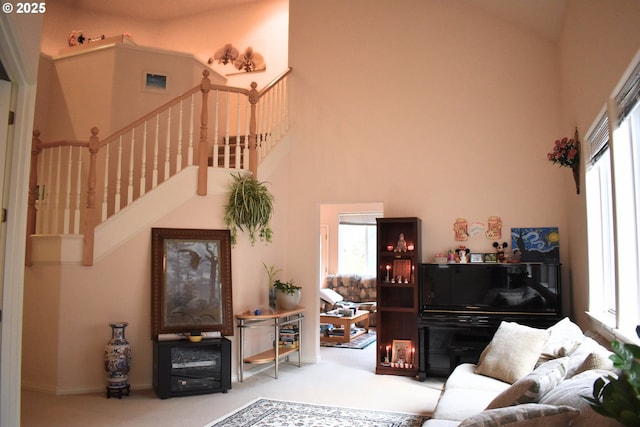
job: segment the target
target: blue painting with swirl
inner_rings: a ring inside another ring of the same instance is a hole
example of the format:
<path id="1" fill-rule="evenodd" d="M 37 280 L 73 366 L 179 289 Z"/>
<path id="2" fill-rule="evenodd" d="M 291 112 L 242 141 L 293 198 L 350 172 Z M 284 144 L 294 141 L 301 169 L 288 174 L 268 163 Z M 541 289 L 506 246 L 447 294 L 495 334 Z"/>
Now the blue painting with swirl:
<path id="1" fill-rule="evenodd" d="M 522 262 L 538 262 L 551 264 L 560 263 L 559 248 L 559 235 L 557 227 L 530 227 L 526 228 L 511 228 L 512 246 L 512 252 L 519 251 Z"/>

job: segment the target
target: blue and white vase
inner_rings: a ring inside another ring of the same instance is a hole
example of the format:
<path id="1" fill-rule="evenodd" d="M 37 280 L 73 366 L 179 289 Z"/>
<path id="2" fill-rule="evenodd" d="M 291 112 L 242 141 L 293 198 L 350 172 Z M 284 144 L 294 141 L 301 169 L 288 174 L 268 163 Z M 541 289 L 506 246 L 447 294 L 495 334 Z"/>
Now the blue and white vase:
<path id="1" fill-rule="evenodd" d="M 123 395 L 129 395 L 128 375 L 131 363 L 131 346 L 125 338 L 125 327 L 129 324 L 126 322 L 115 322 L 110 324 L 112 331 L 112 337 L 106 345 L 104 359 L 107 382 L 107 397 L 114 395 L 120 397 Z"/>

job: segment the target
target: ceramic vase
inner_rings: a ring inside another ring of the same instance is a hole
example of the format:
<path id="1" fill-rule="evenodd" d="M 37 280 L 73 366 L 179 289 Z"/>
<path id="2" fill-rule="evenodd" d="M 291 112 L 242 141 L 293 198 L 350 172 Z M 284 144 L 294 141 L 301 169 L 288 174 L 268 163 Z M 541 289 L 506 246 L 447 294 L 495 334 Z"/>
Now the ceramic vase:
<path id="1" fill-rule="evenodd" d="M 296 308 L 299 304 L 301 297 L 301 291 L 297 290 L 292 294 L 288 294 L 277 289 L 276 294 L 276 308 L 279 310 L 292 310 Z"/>
<path id="2" fill-rule="evenodd" d="M 130 369 L 131 359 L 131 346 L 125 338 L 125 329 L 128 324 L 127 322 L 115 322 L 110 324 L 112 331 L 112 335 L 105 347 L 104 359 L 107 383 L 107 397 L 116 396 L 129 395 L 128 373 Z"/>

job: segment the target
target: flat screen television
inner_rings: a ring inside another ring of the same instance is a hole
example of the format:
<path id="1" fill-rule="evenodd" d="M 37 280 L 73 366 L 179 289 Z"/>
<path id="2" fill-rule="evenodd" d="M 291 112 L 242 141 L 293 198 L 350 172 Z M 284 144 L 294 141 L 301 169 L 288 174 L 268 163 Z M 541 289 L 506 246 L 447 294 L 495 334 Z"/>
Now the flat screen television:
<path id="1" fill-rule="evenodd" d="M 469 263 L 467 264 L 420 264 L 419 281 L 419 295 L 422 312 L 470 312 L 503 313 L 508 312 L 528 314 L 533 313 L 560 313 L 560 264 L 526 263 Z"/>

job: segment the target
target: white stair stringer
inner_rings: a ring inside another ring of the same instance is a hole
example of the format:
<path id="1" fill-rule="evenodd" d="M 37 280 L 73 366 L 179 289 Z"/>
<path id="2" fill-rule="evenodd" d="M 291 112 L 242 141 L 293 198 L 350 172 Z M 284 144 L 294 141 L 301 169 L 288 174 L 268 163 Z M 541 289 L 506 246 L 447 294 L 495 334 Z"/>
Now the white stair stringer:
<path id="1" fill-rule="evenodd" d="M 141 231 L 147 229 L 154 223 L 194 197 L 202 197 L 197 195 L 197 184 L 198 166 L 191 166 L 184 169 L 102 223 L 96 226 L 94 240 L 94 263 L 121 245 Z M 83 244 L 83 235 L 33 235 L 32 240 L 32 260 L 37 263 L 82 264 Z M 232 173 L 249 173 L 233 169 L 215 168 L 209 167 L 208 171 L 207 190 L 208 195 L 222 194 L 228 191 Z"/>

